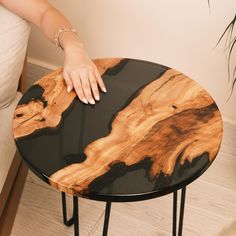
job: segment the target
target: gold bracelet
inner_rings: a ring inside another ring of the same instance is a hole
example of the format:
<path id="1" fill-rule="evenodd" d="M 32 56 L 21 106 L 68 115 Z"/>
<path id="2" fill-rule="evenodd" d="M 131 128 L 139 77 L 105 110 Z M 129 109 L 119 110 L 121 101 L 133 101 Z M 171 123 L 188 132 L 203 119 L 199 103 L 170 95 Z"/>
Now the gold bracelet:
<path id="1" fill-rule="evenodd" d="M 55 35 L 54 42 L 55 40 L 55 44 L 58 49 L 59 46 L 62 50 L 63 49 L 61 45 L 60 46 L 59 38 L 62 33 L 67 32 L 71 32 L 76 34 L 77 35 L 78 33 L 76 29 L 74 28 L 67 27 L 69 28 L 64 28 L 58 29 Z"/>

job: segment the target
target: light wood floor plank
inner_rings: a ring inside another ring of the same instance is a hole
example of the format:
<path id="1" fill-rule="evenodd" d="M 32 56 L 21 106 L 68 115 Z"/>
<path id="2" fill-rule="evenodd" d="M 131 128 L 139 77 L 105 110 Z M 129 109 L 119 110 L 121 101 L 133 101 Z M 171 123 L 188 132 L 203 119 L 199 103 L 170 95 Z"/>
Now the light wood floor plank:
<path id="1" fill-rule="evenodd" d="M 167 231 L 163 231 L 159 229 L 158 230 L 157 224 L 155 228 L 151 225 L 141 220 L 139 220 L 131 215 L 127 214 L 119 210 L 118 211 L 113 209 L 113 207 L 112 206 L 111 215 L 109 226 L 109 235 L 112 236 L 128 236 L 132 235 L 143 236 L 167 236 L 171 234 Z M 90 232 L 89 236 L 102 235 L 103 225 L 104 218 L 102 216 L 94 229 Z M 118 208 L 123 207 L 125 207 L 125 204 L 120 203 L 119 206 L 117 205 Z"/>

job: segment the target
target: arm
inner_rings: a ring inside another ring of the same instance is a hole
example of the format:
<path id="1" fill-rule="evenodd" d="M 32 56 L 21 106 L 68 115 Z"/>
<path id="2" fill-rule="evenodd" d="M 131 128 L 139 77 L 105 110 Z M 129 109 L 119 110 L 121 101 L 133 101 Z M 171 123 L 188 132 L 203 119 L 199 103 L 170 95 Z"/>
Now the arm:
<path id="1" fill-rule="evenodd" d="M 100 100 L 99 94 L 98 85 L 102 91 L 106 92 L 105 86 L 99 73 L 95 65 L 88 56 L 83 44 L 80 40 L 79 37 L 72 32 L 63 32 L 59 38 L 59 42 L 65 53 L 63 75 L 67 85 L 69 93 L 74 88 L 80 100 L 86 103 L 95 104 L 93 97 L 97 100 Z M 13 12 L 37 26 L 51 42 L 54 42 L 54 38 L 58 29 L 72 27 L 69 21 L 58 11 L 45 0 L 0 0 L 0 3 Z"/>

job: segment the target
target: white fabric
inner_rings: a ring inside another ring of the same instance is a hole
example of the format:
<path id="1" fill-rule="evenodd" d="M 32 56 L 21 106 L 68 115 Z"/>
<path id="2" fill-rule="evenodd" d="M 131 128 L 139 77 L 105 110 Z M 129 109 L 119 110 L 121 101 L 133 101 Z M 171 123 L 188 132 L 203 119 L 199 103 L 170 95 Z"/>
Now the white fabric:
<path id="1" fill-rule="evenodd" d="M 17 93 L 14 99 L 8 107 L 1 109 L 0 110 L 0 162 L 0 194 L 1 192 L 4 184 L 10 167 L 16 150 L 12 132 L 12 123 L 14 111 L 16 106 L 18 102 L 21 97 L 21 93 L 17 92 Z"/>
<path id="2" fill-rule="evenodd" d="M 26 21 L 11 12 L 4 7 L 0 3 L 0 108 L 7 107 L 14 98 L 16 94 L 17 90 L 18 82 L 20 75 L 22 71 L 24 60 L 26 52 L 27 44 L 30 31 L 30 24 Z M 0 120 L 1 122 L 1 115 Z"/>
<path id="3" fill-rule="evenodd" d="M 17 104 L 21 96 L 21 94 L 17 92 L 18 82 L 23 67 L 27 46 L 28 39 L 30 31 L 30 27 L 29 23 L 24 20 L 11 12 L 5 8 L 0 4 L 0 194 L 4 184 L 16 150 L 12 132 L 12 120 L 14 111 Z"/>

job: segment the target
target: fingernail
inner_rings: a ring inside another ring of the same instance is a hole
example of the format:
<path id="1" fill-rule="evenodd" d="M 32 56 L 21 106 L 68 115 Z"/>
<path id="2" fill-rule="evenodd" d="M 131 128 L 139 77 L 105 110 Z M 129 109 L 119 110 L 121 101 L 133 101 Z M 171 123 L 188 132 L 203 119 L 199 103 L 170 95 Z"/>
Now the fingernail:
<path id="1" fill-rule="evenodd" d="M 102 88 L 103 92 L 107 92 L 106 88 L 104 87 Z"/>
<path id="2" fill-rule="evenodd" d="M 84 98 L 81 100 L 86 104 L 88 104 L 88 101 Z"/>
<path id="3" fill-rule="evenodd" d="M 94 106 L 95 102 L 93 99 L 91 99 L 89 100 L 90 104 L 93 104 Z"/>
<path id="4" fill-rule="evenodd" d="M 71 91 L 71 87 L 69 85 L 67 88 L 67 93 L 70 93 Z"/>
<path id="5" fill-rule="evenodd" d="M 95 95 L 95 98 L 98 102 L 100 99 L 101 98 L 97 95 Z"/>

